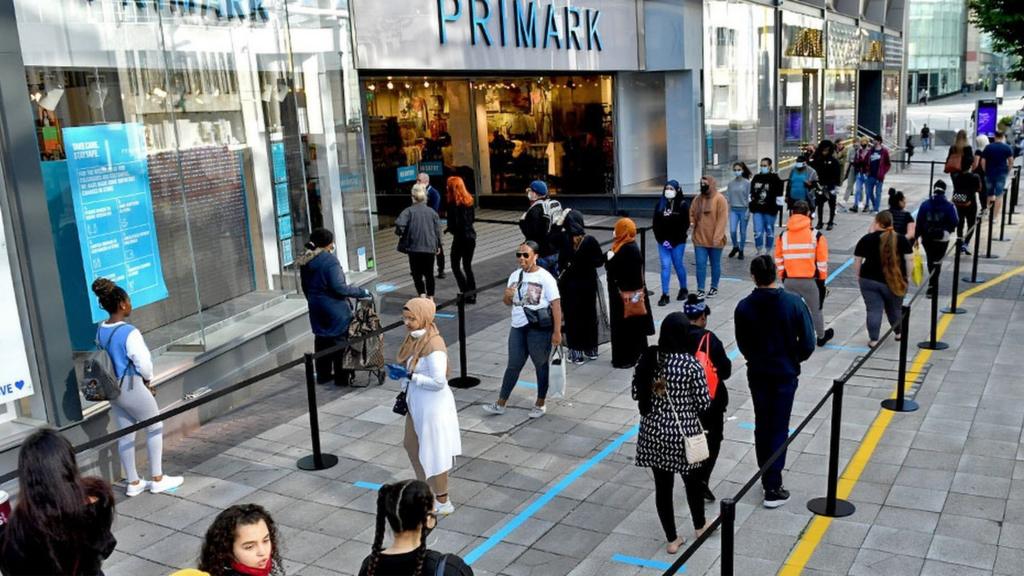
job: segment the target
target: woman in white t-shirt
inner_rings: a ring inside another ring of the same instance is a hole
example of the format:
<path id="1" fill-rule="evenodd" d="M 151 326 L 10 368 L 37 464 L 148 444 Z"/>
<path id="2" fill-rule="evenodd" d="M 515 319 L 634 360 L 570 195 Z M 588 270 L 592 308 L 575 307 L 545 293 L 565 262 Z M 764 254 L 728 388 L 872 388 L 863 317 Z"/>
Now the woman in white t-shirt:
<path id="1" fill-rule="evenodd" d="M 553 346 L 560 346 L 562 338 L 561 330 L 562 316 L 557 280 L 547 271 L 537 264 L 539 247 L 531 240 L 520 245 L 515 255 L 521 268 L 511 274 L 504 295 L 504 303 L 512 307 L 508 346 L 509 363 L 505 371 L 498 400 L 483 407 L 489 413 L 500 415 L 505 413 L 507 401 L 529 356 L 537 372 L 537 400 L 529 416 L 537 419 L 546 413 L 545 399 L 548 390 L 549 372 L 549 360 Z"/>

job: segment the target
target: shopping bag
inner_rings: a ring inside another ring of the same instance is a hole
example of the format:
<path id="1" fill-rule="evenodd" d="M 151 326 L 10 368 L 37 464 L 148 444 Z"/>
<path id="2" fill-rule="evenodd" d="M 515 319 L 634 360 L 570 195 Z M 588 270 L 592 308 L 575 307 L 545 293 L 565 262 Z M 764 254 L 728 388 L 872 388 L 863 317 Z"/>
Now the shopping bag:
<path id="1" fill-rule="evenodd" d="M 925 276 L 924 263 L 919 248 L 915 245 L 913 253 L 913 258 L 912 279 L 915 285 L 921 285 Z"/>
<path id="2" fill-rule="evenodd" d="M 548 398 L 555 399 L 560 399 L 565 397 L 566 393 L 566 364 L 564 348 L 558 345 L 552 352 L 549 362 L 549 379 Z"/>
<path id="3" fill-rule="evenodd" d="M 598 345 L 610 342 L 611 334 L 609 311 L 607 300 L 608 294 L 607 281 L 606 276 L 602 275 L 598 277 L 598 296 L 597 300 L 598 314 Z"/>

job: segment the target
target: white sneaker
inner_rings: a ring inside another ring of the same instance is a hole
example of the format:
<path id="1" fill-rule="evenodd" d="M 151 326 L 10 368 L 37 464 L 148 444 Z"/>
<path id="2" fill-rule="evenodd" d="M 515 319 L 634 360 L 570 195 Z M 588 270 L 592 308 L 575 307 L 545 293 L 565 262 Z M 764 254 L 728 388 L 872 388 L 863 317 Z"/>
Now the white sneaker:
<path id="1" fill-rule="evenodd" d="M 534 419 L 540 418 L 545 415 L 546 411 L 546 405 L 542 406 L 537 406 L 535 405 L 529 414 L 529 418 Z"/>
<path id="2" fill-rule="evenodd" d="M 456 510 L 450 499 L 446 502 L 442 503 L 436 500 L 435 499 L 434 506 L 434 511 L 436 515 L 441 516 L 447 516 L 451 514 Z"/>
<path id="3" fill-rule="evenodd" d="M 491 414 L 498 415 L 503 415 L 506 411 L 505 407 L 496 403 L 490 403 L 482 406 L 483 410 Z"/>
<path id="4" fill-rule="evenodd" d="M 155 481 L 149 482 L 149 489 L 151 493 L 156 494 L 165 492 L 176 489 L 182 485 L 184 481 L 183 476 L 176 476 L 164 475 L 161 481 L 157 482 Z"/>
<path id="5" fill-rule="evenodd" d="M 138 483 L 134 484 L 126 481 L 126 497 L 133 497 L 138 495 L 146 491 L 150 486 L 150 482 L 148 481 L 140 480 Z"/>

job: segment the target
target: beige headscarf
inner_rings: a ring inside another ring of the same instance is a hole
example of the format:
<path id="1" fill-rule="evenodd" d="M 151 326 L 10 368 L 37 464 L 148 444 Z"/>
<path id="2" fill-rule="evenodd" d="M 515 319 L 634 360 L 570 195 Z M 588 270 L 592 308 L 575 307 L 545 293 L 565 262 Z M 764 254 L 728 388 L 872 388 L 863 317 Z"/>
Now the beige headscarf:
<path id="1" fill-rule="evenodd" d="M 417 362 L 421 359 L 436 351 L 447 351 L 447 347 L 434 321 L 436 310 L 436 305 L 431 299 L 418 297 L 409 300 L 402 309 L 411 312 L 414 320 L 410 332 L 413 330 L 426 329 L 427 333 L 420 338 L 413 338 L 411 333 L 406 336 L 400 348 L 397 359 L 403 366 L 410 365 L 414 368 Z"/>

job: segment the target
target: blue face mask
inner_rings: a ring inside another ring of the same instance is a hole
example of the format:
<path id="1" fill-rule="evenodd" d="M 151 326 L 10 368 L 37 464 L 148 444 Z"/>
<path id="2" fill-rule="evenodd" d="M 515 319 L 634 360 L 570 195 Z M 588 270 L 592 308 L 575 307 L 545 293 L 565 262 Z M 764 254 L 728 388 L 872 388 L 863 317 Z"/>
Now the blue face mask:
<path id="1" fill-rule="evenodd" d="M 743 173 L 741 170 L 734 170 L 733 172 L 735 177 L 741 177 Z"/>
<path id="2" fill-rule="evenodd" d="M 794 166 L 798 169 L 803 169 L 805 165 L 803 162 L 796 162 Z"/>
<path id="3" fill-rule="evenodd" d="M 768 167 L 762 166 L 759 168 L 759 172 L 762 174 L 767 174 L 770 172 L 770 168 Z"/>

